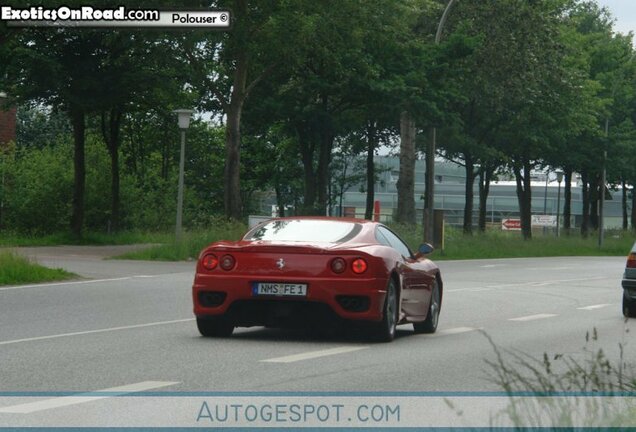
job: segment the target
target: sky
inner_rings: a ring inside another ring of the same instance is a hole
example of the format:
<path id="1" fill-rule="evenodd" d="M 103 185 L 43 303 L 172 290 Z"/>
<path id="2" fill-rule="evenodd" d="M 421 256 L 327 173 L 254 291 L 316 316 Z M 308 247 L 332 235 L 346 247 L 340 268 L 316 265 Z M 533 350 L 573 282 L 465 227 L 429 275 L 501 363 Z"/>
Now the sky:
<path id="1" fill-rule="evenodd" d="M 617 32 L 626 34 L 630 31 L 636 32 L 636 0 L 596 0 L 599 5 L 608 7 L 616 21 L 613 29 Z"/>

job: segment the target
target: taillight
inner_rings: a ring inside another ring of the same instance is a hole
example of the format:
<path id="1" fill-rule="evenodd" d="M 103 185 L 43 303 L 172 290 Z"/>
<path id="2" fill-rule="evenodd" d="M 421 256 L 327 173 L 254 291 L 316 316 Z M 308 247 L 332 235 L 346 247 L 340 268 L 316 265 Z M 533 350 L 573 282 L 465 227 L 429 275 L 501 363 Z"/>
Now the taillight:
<path id="1" fill-rule="evenodd" d="M 208 254 L 203 257 L 202 262 L 203 267 L 208 270 L 212 270 L 217 267 L 217 266 L 219 262 L 217 257 L 213 254 Z"/>
<path id="2" fill-rule="evenodd" d="M 364 273 L 367 269 L 368 266 L 366 261 L 362 258 L 358 258 L 353 261 L 351 267 L 353 272 L 357 274 L 359 274 Z"/>
<path id="3" fill-rule="evenodd" d="M 626 267 L 631 268 L 636 268 L 636 253 L 631 253 L 628 257 Z"/>
<path id="4" fill-rule="evenodd" d="M 231 255 L 224 255 L 221 259 L 220 264 L 221 268 L 227 271 L 231 270 L 234 268 L 235 264 L 235 260 L 233 256 Z"/>
<path id="5" fill-rule="evenodd" d="M 346 268 L 346 263 L 344 259 L 340 258 L 336 258 L 332 260 L 331 264 L 331 268 L 334 273 L 343 273 Z"/>

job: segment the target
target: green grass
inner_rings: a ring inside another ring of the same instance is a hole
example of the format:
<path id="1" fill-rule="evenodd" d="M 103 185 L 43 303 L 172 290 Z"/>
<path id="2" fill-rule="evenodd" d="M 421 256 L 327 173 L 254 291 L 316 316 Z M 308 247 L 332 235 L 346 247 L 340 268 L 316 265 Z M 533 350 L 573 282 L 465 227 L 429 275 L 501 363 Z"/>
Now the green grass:
<path id="1" fill-rule="evenodd" d="M 596 235 L 583 240 L 578 234 L 573 234 L 569 237 L 563 236 L 557 239 L 553 236 L 537 234 L 532 240 L 523 240 L 519 232 L 509 232 L 494 230 L 465 237 L 460 229 L 446 228 L 444 251 L 436 250 L 430 257 L 435 260 L 446 260 L 527 257 L 576 256 L 626 256 L 636 240 L 636 236 L 630 232 L 607 232 L 603 248 L 598 248 Z M 185 233 L 182 242 L 176 243 L 173 238 L 168 242 L 139 251 L 128 253 L 115 257 L 121 259 L 172 261 L 196 259 L 203 248 L 214 241 L 223 240 L 239 240 L 246 231 L 246 226 L 238 223 L 219 222 L 213 229 Z M 413 250 L 417 250 L 422 238 L 421 226 L 395 225 L 390 227 L 410 245 Z"/>
<path id="2" fill-rule="evenodd" d="M 176 243 L 173 235 L 170 241 L 160 245 L 150 247 L 139 251 L 131 252 L 117 256 L 116 259 L 150 260 L 159 261 L 174 261 L 196 259 L 201 251 L 208 245 L 213 242 L 221 240 L 237 240 L 241 238 L 247 229 L 246 225 L 234 222 L 217 222 L 214 227 L 204 231 L 185 232 L 181 241 Z"/>
<path id="3" fill-rule="evenodd" d="M 435 260 L 479 259 L 525 257 L 576 256 L 626 256 L 636 240 L 636 236 L 633 232 L 607 231 L 602 249 L 598 247 L 597 234 L 592 234 L 586 239 L 581 238 L 577 231 L 568 237 L 563 235 L 558 239 L 551 235 L 543 235 L 538 231 L 530 241 L 523 240 L 519 232 L 492 230 L 466 237 L 459 228 L 446 227 L 444 251 L 436 250 L 430 257 Z M 243 224 L 218 220 L 210 229 L 186 232 L 181 242 L 175 242 L 173 233 L 152 233 L 133 231 L 112 234 L 89 232 L 79 242 L 67 233 L 54 234 L 43 236 L 30 236 L 4 233 L 0 235 L 0 246 L 13 246 L 92 245 L 117 245 L 147 243 L 159 244 L 143 250 L 122 255 L 115 258 L 145 260 L 172 261 L 195 259 L 203 248 L 214 241 L 223 240 L 238 240 L 248 228 Z M 391 228 L 410 245 L 413 250 L 417 250 L 423 236 L 421 226 L 415 226 L 392 224 Z"/>
<path id="4" fill-rule="evenodd" d="M 476 233 L 471 236 L 464 235 L 460 229 L 446 227 L 444 251 L 436 250 L 430 257 L 435 260 L 483 259 L 498 258 L 531 257 L 575 256 L 627 256 L 636 239 L 634 232 L 610 231 L 606 233 L 603 248 L 598 248 L 598 235 L 592 234 L 585 240 L 577 233 L 557 238 L 553 235 L 534 234 L 532 240 L 523 240 L 519 232 L 492 230 L 485 233 Z M 423 236 L 421 228 L 403 225 L 391 225 L 392 229 L 397 233 L 410 245 L 413 250 L 417 250 Z"/>
<path id="5" fill-rule="evenodd" d="M 86 232 L 81 240 L 77 240 L 68 232 L 43 235 L 32 235 L 12 233 L 0 233 L 0 246 L 5 247 L 49 246 L 66 245 L 120 245 L 146 243 L 167 243 L 174 235 L 174 233 L 152 233 L 137 231 L 126 231 L 110 234 L 99 232 Z"/>
<path id="6" fill-rule="evenodd" d="M 0 285 L 8 285 L 54 281 L 69 279 L 69 278 L 78 277 L 74 274 L 61 269 L 51 269 L 32 262 L 25 258 L 14 253 L 5 251 L 0 253 Z"/>

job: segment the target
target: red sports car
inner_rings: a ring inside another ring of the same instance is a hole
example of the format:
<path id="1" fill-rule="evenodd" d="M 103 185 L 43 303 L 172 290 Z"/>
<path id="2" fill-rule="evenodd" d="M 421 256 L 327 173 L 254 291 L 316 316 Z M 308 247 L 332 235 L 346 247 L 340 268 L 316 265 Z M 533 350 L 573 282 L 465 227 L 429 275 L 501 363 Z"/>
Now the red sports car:
<path id="1" fill-rule="evenodd" d="M 432 333 L 436 331 L 441 307 L 443 288 L 439 268 L 425 256 L 434 249 L 425 243 L 416 254 L 389 228 L 379 223 L 358 219 L 319 217 L 292 217 L 273 219 L 254 227 L 239 241 L 222 241 L 214 243 L 201 252 L 197 265 L 193 288 L 194 313 L 202 336 L 230 336 L 236 326 L 277 326 L 319 325 L 336 321 L 354 321 L 368 323 L 378 341 L 392 341 L 398 324 L 412 323 L 416 333 Z"/>

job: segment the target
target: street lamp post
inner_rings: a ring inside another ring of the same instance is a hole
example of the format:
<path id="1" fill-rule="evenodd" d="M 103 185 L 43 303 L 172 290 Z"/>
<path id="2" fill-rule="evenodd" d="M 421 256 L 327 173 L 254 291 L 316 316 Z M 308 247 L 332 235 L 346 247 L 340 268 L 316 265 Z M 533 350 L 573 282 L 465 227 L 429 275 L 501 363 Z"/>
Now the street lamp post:
<path id="1" fill-rule="evenodd" d="M 556 230 L 556 237 L 558 238 L 560 235 L 560 184 L 563 179 L 563 175 L 564 175 L 562 171 L 556 171 L 557 177 L 558 186 L 557 205 L 557 209 Z"/>
<path id="2" fill-rule="evenodd" d="M 424 207 L 424 215 L 425 219 L 424 234 L 425 241 L 432 243 L 434 242 L 434 187 L 435 176 L 434 172 L 435 168 L 436 136 L 436 127 L 431 128 L 431 136 L 426 149 L 426 195 L 426 199 Z M 458 0 L 449 0 L 438 25 L 435 37 L 435 44 L 439 44 L 441 39 L 442 32 L 452 6 Z"/>
<path id="3" fill-rule="evenodd" d="M 178 115 L 178 123 L 181 133 L 180 163 L 179 168 L 178 193 L 176 224 L 175 234 L 177 242 L 181 241 L 182 229 L 183 199 L 184 179 L 185 142 L 185 133 L 189 126 L 191 116 L 194 111 L 187 109 L 180 109 L 172 111 Z"/>

